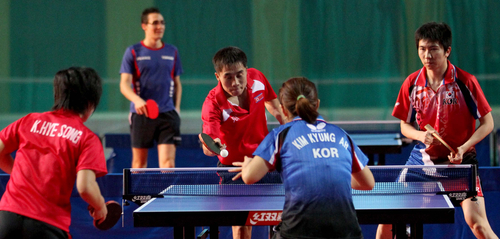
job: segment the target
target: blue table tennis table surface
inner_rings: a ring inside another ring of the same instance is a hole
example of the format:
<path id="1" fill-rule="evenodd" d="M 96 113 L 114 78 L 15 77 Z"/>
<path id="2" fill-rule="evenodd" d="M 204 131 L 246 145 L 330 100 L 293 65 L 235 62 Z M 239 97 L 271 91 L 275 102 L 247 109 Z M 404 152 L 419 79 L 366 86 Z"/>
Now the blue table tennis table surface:
<path id="1" fill-rule="evenodd" d="M 164 198 L 153 198 L 133 212 L 134 226 L 139 227 L 181 227 L 204 226 L 259 225 L 277 225 L 277 220 L 267 220 L 263 217 L 258 223 L 254 224 L 250 219 L 257 218 L 259 214 L 273 213 L 281 215 L 284 203 L 284 197 L 278 186 L 266 185 L 213 185 L 215 191 L 228 187 L 231 187 L 243 195 L 180 195 L 184 189 L 180 189 L 181 193 L 176 193 L 180 187 L 197 187 L 198 185 L 175 185 L 171 188 L 167 188 L 163 193 Z M 434 193 L 424 194 L 353 194 L 353 201 L 360 224 L 412 224 L 421 228 L 422 224 L 433 223 L 453 223 L 455 210 L 448 196 Z M 258 187 L 261 194 L 269 196 L 259 196 L 251 195 L 249 187 Z"/>
<path id="2" fill-rule="evenodd" d="M 401 146 L 402 144 L 401 135 L 398 133 L 373 133 L 359 134 L 353 133 L 355 134 L 350 134 L 350 135 L 353 140 L 357 145 L 366 147 L 369 146 Z"/>
<path id="3" fill-rule="evenodd" d="M 242 212 L 248 213 L 254 211 L 281 211 L 284 204 L 284 196 L 247 196 L 243 197 L 233 196 L 225 196 L 221 197 L 213 196 L 168 196 L 164 198 L 155 198 L 143 205 L 134 212 L 134 225 L 139 226 L 180 226 L 189 225 L 200 226 L 214 224 L 206 219 L 198 220 L 186 215 L 187 220 L 183 220 L 179 214 L 198 214 L 195 216 L 200 218 L 207 217 L 213 217 L 212 213 L 217 213 L 222 218 L 216 220 L 218 225 L 244 225 L 247 217 L 242 218 L 239 223 L 233 220 L 226 222 L 227 215 Z M 454 208 L 446 195 L 431 195 L 408 194 L 404 195 L 354 195 L 353 200 L 355 208 L 358 214 L 371 214 L 366 218 L 359 218 L 360 224 L 376 224 L 381 223 L 388 224 L 397 223 L 403 220 L 407 223 L 420 223 L 420 220 L 425 220 L 425 223 L 440 223 L 447 220 L 440 217 L 454 216 Z M 144 219 L 143 214 L 152 218 L 161 217 L 161 221 L 152 222 Z M 394 217 L 382 219 L 387 214 L 391 214 L 395 212 Z M 429 218 L 422 219 L 419 215 L 421 215 Z"/>

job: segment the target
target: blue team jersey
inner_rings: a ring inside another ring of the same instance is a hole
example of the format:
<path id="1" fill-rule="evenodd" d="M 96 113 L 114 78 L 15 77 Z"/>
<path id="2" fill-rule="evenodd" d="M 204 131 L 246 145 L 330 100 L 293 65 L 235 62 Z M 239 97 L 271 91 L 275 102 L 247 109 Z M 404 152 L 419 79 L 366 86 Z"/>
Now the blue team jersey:
<path id="1" fill-rule="evenodd" d="M 156 101 L 159 107 L 159 112 L 167 112 L 175 109 L 174 100 L 174 77 L 181 75 L 183 71 L 177 48 L 174 45 L 164 44 L 162 48 L 154 49 L 147 47 L 140 42 L 127 48 L 123 57 L 120 73 L 128 73 L 133 75 L 132 87 L 135 93 L 145 100 L 152 99 Z M 135 107 L 133 102 L 131 102 L 130 111 L 135 113 Z"/>
<path id="2" fill-rule="evenodd" d="M 285 237 L 300 238 L 350 238 L 363 238 L 352 201 L 351 186 L 351 173 L 360 171 L 366 166 L 368 159 L 344 130 L 337 126 L 325 122 L 320 115 L 315 124 L 309 124 L 298 117 L 291 122 L 274 129 L 265 138 L 254 153 L 255 156 L 259 156 L 268 161 L 281 175 L 285 190 L 285 202 L 282 217 L 281 235 Z"/>

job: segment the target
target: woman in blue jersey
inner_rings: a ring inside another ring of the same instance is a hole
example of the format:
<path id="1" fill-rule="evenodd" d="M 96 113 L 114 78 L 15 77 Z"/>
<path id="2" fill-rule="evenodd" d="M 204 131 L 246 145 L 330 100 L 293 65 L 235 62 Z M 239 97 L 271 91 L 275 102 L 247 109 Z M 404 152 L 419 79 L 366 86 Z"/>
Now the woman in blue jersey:
<path id="1" fill-rule="evenodd" d="M 304 78 L 291 78 L 283 84 L 279 92 L 279 98 L 287 123 L 270 132 L 256 150 L 253 158 L 245 157 L 244 161 L 233 165 L 242 167 L 241 172 L 237 177 L 241 176 L 245 183 L 250 184 L 257 182 L 269 171 L 276 170 L 280 172 L 285 190 L 285 202 L 279 231 L 276 237 L 287 238 L 363 238 L 352 201 L 351 188 L 362 190 L 371 190 L 374 186 L 375 181 L 371 172 L 366 166 L 368 159 L 361 151 L 344 130 L 332 124 L 328 124 L 318 113 L 319 101 L 315 84 Z"/>

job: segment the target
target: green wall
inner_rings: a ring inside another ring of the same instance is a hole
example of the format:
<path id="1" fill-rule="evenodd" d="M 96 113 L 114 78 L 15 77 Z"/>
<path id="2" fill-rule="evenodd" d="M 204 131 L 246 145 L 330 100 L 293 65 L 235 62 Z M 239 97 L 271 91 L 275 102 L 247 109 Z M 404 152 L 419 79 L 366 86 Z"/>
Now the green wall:
<path id="1" fill-rule="evenodd" d="M 230 45 L 238 46 L 247 53 L 250 67 L 258 68 L 265 74 L 277 91 L 282 82 L 293 76 L 305 76 L 317 83 L 323 108 L 343 108 L 356 109 L 379 108 L 386 112 L 391 112 L 401 83 L 407 75 L 421 67 L 412 33 L 423 23 L 430 21 L 445 21 L 451 26 L 453 33 L 451 61 L 459 67 L 477 76 L 491 105 L 500 106 L 500 97 L 496 92 L 500 85 L 500 2 L 492 0 L 466 0 L 462 1 L 442 0 L 344 0 L 276 0 L 272 1 L 262 0 L 169 0 L 159 1 L 111 0 L 99 1 L 79 0 L 59 1 L 5 0 L 0 3 L 0 114 L 12 114 L 49 110 L 52 104 L 52 92 L 51 79 L 58 70 L 71 66 L 82 65 L 95 68 L 105 80 L 104 93 L 98 112 L 127 112 L 129 103 L 119 92 L 119 67 L 126 47 L 143 39 L 144 34 L 140 26 L 140 14 L 145 7 L 156 6 L 161 10 L 166 21 L 165 41 L 178 47 L 185 73 L 181 77 L 184 91 L 182 110 L 199 110 L 208 91 L 216 85 L 211 58 L 218 49 Z"/>

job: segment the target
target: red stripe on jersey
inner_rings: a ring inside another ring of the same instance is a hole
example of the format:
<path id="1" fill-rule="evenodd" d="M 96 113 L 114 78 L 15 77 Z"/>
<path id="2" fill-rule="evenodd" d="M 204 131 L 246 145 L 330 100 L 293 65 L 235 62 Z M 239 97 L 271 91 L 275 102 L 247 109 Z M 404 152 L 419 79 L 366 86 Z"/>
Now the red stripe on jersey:
<path id="1" fill-rule="evenodd" d="M 349 142 L 350 142 L 352 158 L 352 167 L 351 169 L 352 173 L 360 172 L 362 170 L 362 166 L 361 166 L 358 158 L 355 152 L 355 149 L 351 138 L 348 135 Z"/>
<path id="2" fill-rule="evenodd" d="M 139 94 L 140 90 L 140 85 L 136 85 L 141 75 L 140 68 L 139 70 L 138 64 L 136 59 L 137 57 L 134 49 L 132 49 L 131 52 L 133 56 L 134 61 L 135 73 L 134 75 L 133 73 L 133 78 L 132 80 L 134 93 Z"/>
<path id="3" fill-rule="evenodd" d="M 176 60 L 175 60 L 177 57 L 177 51 L 175 51 L 175 55 L 174 57 L 173 64 L 171 72 L 171 79 L 175 81 L 174 77 L 175 77 L 174 73 L 175 73 Z"/>

